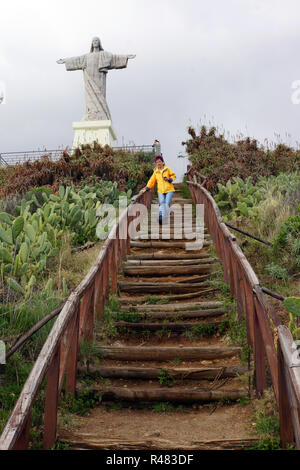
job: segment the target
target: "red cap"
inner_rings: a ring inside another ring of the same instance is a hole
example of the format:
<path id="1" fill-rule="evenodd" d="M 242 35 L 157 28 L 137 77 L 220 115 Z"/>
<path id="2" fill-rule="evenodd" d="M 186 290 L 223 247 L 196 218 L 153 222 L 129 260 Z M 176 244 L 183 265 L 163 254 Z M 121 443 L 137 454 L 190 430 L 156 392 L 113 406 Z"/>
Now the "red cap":
<path id="1" fill-rule="evenodd" d="M 155 157 L 155 161 L 160 160 L 163 162 L 164 162 L 164 160 L 162 156 L 163 155 L 158 155 Z"/>

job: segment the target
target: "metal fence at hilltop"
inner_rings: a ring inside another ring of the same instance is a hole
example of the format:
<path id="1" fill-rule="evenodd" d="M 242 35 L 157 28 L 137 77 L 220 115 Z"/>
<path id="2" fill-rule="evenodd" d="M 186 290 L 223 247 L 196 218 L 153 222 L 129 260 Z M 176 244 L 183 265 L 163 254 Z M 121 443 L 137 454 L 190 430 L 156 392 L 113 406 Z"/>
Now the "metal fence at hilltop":
<path id="1" fill-rule="evenodd" d="M 26 151 L 12 152 L 0 153 L 0 166 L 11 166 L 27 162 L 31 162 L 39 160 L 43 157 L 47 157 L 53 161 L 59 160 L 65 151 L 72 155 L 73 151 L 71 147 L 66 147 L 62 149 L 48 150 L 47 149 L 34 151 Z M 154 145 L 141 145 L 139 146 L 133 146 L 111 147 L 115 151 L 122 150 L 135 153 L 155 153 Z"/>

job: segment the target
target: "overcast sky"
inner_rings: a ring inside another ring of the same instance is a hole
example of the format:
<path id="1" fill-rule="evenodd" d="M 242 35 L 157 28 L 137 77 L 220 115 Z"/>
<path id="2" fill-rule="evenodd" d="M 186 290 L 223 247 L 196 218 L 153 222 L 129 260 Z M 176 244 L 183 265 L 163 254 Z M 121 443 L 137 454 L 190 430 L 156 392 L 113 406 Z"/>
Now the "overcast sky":
<path id="1" fill-rule="evenodd" d="M 0 106 L 0 152 L 53 148 L 73 144 L 72 122 L 81 120 L 85 112 L 83 77 L 82 71 L 67 72 L 64 65 L 55 64 L 57 59 L 88 53 L 93 36 L 99 36 L 106 51 L 123 54 L 136 54 L 136 58 L 129 61 L 127 69 L 110 71 L 107 80 L 107 98 L 118 139 L 117 145 L 133 143 L 137 145 L 152 144 L 156 137 L 161 141 L 163 154 L 168 165 L 181 175 L 186 161 L 176 159 L 178 154 L 184 152 L 181 142 L 187 138 L 186 128 L 191 124 L 198 128 L 201 123 L 212 123 L 232 135 L 247 134 L 263 143 L 265 138 L 274 141 L 280 136 L 281 141 L 295 145 L 300 139 L 300 106 L 292 103 L 292 83 L 300 78 L 300 2 L 296 0 L 176 0 L 13 0 L 2 0 L 0 12 L 0 78 L 6 85 L 6 103 Z"/>

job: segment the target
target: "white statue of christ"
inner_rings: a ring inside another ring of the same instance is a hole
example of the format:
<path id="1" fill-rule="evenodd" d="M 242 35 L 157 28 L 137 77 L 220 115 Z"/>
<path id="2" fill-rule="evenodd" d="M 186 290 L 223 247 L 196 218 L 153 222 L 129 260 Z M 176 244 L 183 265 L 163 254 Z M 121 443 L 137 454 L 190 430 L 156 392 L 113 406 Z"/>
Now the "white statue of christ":
<path id="1" fill-rule="evenodd" d="M 106 76 L 109 70 L 126 68 L 128 60 L 135 58 L 135 55 L 116 55 L 103 50 L 100 39 L 96 36 L 92 41 L 90 53 L 79 56 L 57 60 L 57 64 L 65 64 L 67 71 L 83 70 L 85 86 L 86 113 L 82 121 L 111 120 L 110 112 L 106 100 Z"/>

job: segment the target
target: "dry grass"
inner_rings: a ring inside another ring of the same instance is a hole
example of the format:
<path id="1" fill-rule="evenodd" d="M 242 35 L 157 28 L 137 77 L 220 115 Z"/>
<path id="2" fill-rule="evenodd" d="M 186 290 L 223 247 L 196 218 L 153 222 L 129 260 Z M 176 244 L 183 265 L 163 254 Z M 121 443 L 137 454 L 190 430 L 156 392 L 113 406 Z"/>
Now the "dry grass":
<path id="1" fill-rule="evenodd" d="M 62 290 L 62 281 L 65 279 L 69 291 L 76 288 L 88 273 L 95 261 L 103 244 L 103 241 L 99 241 L 92 247 L 83 251 L 74 253 L 71 252 L 70 236 L 66 235 L 63 242 L 59 257 L 58 264 L 55 265 L 49 274 L 49 277 L 53 279 L 58 290 Z"/>
<path id="2" fill-rule="evenodd" d="M 256 223 L 255 229 L 257 234 L 264 238 L 264 237 L 268 240 L 274 239 L 278 234 L 280 230 L 282 224 L 288 217 L 292 215 L 293 209 L 290 205 L 285 203 L 284 199 L 280 194 L 276 197 L 268 197 L 260 207 L 260 216 Z"/>

